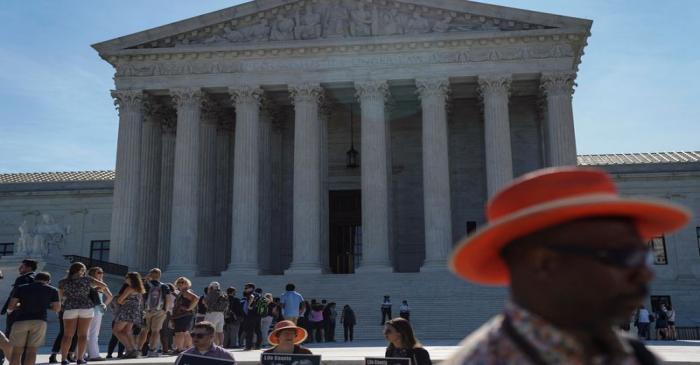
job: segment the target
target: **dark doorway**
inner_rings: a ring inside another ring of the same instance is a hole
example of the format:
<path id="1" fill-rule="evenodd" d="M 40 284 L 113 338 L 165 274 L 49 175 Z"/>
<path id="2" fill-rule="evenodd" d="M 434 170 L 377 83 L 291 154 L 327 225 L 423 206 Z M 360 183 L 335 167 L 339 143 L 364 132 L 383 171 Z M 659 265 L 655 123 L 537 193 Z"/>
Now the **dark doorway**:
<path id="1" fill-rule="evenodd" d="M 667 295 L 660 295 L 656 296 L 652 295 L 650 299 L 651 303 L 651 311 L 655 313 L 661 310 L 661 304 L 665 304 L 667 308 L 672 305 L 671 304 L 671 297 Z"/>
<path id="2" fill-rule="evenodd" d="M 332 272 L 336 274 L 347 274 L 354 273 L 355 267 L 358 266 L 361 255 L 361 194 L 360 190 L 329 191 L 329 261 Z"/>

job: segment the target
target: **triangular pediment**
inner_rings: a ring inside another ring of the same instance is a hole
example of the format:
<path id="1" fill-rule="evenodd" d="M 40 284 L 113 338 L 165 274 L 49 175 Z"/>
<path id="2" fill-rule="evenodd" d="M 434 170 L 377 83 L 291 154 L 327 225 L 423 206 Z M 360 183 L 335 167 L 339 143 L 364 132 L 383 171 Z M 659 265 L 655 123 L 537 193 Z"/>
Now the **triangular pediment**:
<path id="1" fill-rule="evenodd" d="M 93 45 L 102 54 L 128 49 L 222 46 L 277 42 L 297 42 L 336 39 L 358 39 L 374 37 L 408 37 L 417 35 L 524 31 L 541 29 L 570 28 L 589 29 L 591 24 L 589 20 L 580 19 L 459 0 L 257 0 L 215 12 Z"/>

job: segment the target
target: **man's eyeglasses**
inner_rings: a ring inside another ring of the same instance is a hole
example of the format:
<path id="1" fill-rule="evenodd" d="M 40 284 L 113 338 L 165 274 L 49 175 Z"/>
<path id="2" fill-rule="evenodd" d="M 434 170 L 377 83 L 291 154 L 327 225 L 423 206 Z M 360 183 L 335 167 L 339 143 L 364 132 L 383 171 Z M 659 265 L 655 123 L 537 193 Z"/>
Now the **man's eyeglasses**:
<path id="1" fill-rule="evenodd" d="M 548 245 L 546 248 L 557 253 L 589 257 L 595 259 L 604 264 L 620 268 L 635 268 L 645 266 L 651 266 L 653 263 L 653 256 L 651 252 L 648 248 L 639 247 L 629 248 L 616 248 L 606 249 L 576 246 L 554 245 Z"/>
<path id="2" fill-rule="evenodd" d="M 202 339 L 209 335 L 206 333 L 190 333 L 191 338 Z"/>

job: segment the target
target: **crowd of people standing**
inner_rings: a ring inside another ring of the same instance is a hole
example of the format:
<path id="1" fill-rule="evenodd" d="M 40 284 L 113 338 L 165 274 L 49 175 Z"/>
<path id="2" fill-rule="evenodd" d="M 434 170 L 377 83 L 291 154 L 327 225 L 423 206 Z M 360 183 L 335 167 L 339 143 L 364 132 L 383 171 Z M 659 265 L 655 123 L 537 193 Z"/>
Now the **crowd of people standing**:
<path id="1" fill-rule="evenodd" d="M 339 313 L 334 302 L 314 299 L 305 300 L 292 283 L 286 285 L 284 293 L 277 298 L 251 283 L 244 284 L 240 298 L 235 287 L 222 288 L 219 282 L 211 282 L 200 295 L 193 290 L 191 281 L 185 277 L 179 277 L 172 283 L 161 282 L 161 269 L 153 268 L 144 276 L 137 272 L 128 272 L 118 291 L 114 295 L 105 282 L 103 269 L 99 267 L 88 268 L 81 262 L 74 262 L 56 287 L 51 286 L 50 273 L 37 272 L 37 261 L 27 259 L 19 267 L 19 276 L 3 310 L 8 314 L 7 331 L 10 339 L 0 336 L 0 348 L 13 364 L 34 363 L 37 348 L 43 345 L 46 333 L 47 309 L 59 313 L 59 331 L 53 345 L 50 363 L 67 364 L 73 362 L 80 364 L 114 358 L 119 358 L 156 357 L 164 355 L 176 355 L 196 345 L 193 339 L 193 328 L 199 328 L 206 333 L 212 327 L 212 343 L 223 348 L 240 348 L 247 350 L 276 346 L 269 337 L 279 323 L 291 323 L 306 333 L 303 343 L 335 342 L 336 323 L 339 319 L 344 329 L 344 341 L 353 341 L 357 317 L 350 305 L 345 305 Z M 100 355 L 99 335 L 102 330 L 102 318 L 108 312 L 112 312 L 111 335 L 105 358 Z M 195 327 L 199 322 L 207 325 Z"/>
<path id="2" fill-rule="evenodd" d="M 634 316 L 633 322 L 637 330 L 637 334 L 640 339 L 650 340 L 652 336 L 651 329 L 652 323 L 654 326 L 656 340 L 677 340 L 678 336 L 676 326 L 676 313 L 670 304 L 662 303 L 656 311 L 650 311 L 643 305 L 639 307 Z"/>

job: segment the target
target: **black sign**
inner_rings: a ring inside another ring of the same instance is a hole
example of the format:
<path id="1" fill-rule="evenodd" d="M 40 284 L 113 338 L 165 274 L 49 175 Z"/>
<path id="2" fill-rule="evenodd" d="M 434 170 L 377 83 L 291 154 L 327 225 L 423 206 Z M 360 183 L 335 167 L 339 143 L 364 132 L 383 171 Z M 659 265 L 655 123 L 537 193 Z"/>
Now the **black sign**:
<path id="1" fill-rule="evenodd" d="M 411 361 L 410 358 L 381 358 L 365 357 L 365 365 L 411 365 Z"/>
<path id="2" fill-rule="evenodd" d="M 268 353 L 262 353 L 261 356 L 261 364 L 264 365 L 321 365 L 321 355 L 294 354 Z"/>
<path id="3" fill-rule="evenodd" d="M 179 365 L 231 365 L 235 364 L 235 361 L 226 359 L 207 357 L 195 354 L 183 353 L 180 357 L 176 364 Z"/>

